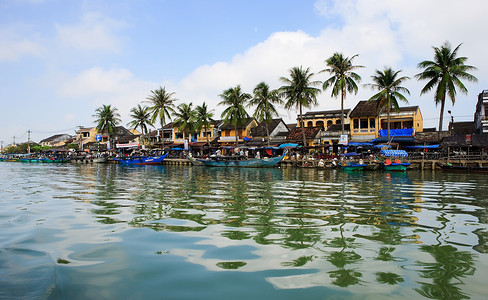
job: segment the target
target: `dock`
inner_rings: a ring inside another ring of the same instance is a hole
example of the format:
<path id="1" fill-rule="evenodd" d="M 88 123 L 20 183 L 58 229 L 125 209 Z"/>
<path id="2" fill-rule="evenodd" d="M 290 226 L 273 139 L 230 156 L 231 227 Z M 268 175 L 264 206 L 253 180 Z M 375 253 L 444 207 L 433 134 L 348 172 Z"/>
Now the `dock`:
<path id="1" fill-rule="evenodd" d="M 410 169 L 425 170 L 429 170 L 440 169 L 439 165 L 449 163 L 455 166 L 463 166 L 484 167 L 488 167 L 488 160 L 458 160 L 436 159 L 432 160 L 412 159 L 406 159 L 403 161 L 411 163 Z M 284 160 L 280 162 L 279 167 L 317 168 L 325 168 L 319 166 L 319 160 L 303 160 Z M 183 158 L 166 158 L 162 163 L 163 165 L 184 166 L 192 166 L 191 162 L 187 159 Z M 325 167 L 331 166 L 333 160 L 324 160 Z M 369 163 L 366 159 L 364 163 Z"/>

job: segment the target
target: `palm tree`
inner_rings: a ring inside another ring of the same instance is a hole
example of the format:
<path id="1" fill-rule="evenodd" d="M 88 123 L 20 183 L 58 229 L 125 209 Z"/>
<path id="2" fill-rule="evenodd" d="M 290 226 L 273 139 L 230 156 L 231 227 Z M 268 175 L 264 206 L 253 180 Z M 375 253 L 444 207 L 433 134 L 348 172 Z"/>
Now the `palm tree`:
<path id="1" fill-rule="evenodd" d="M 398 75 L 402 70 L 396 71 L 389 67 L 385 67 L 383 71 L 376 70 L 375 75 L 371 76 L 373 83 L 364 85 L 379 91 L 379 92 L 371 97 L 368 101 L 376 101 L 378 110 L 386 108 L 387 112 L 387 136 L 388 146 L 390 143 L 390 111 L 392 107 L 397 111 L 399 111 L 399 107 L 398 100 L 408 103 L 407 99 L 405 97 L 401 92 L 410 94 L 409 90 L 401 85 L 401 84 L 410 78 L 405 76 L 399 78 Z"/>
<path id="2" fill-rule="evenodd" d="M 249 115 L 246 111 L 244 107 L 247 101 L 251 99 L 252 97 L 249 93 L 242 93 L 240 85 L 235 86 L 237 87 L 230 88 L 224 91 L 219 95 L 223 100 L 218 104 L 228 107 L 222 112 L 221 116 L 225 121 L 227 123 L 234 125 L 235 133 L 235 142 L 237 147 L 238 143 L 238 139 L 237 128 L 242 125 L 245 120 L 249 118 Z"/>
<path id="3" fill-rule="evenodd" d="M 209 140 L 207 132 L 207 128 L 210 126 L 210 122 L 212 122 L 214 114 L 213 113 L 214 110 L 208 110 L 208 108 L 205 102 L 200 106 L 195 107 L 196 116 L 195 114 L 196 122 L 196 128 L 197 130 L 201 130 L 203 126 L 206 137 L 207 145 L 209 145 Z"/>
<path id="4" fill-rule="evenodd" d="M 115 133 L 116 133 L 116 129 L 117 125 L 121 122 L 120 115 L 115 107 L 111 107 L 111 105 L 103 105 L 96 109 L 96 113 L 92 116 L 97 119 L 93 122 L 97 124 L 96 128 L 98 132 L 102 133 L 106 133 L 108 137 L 108 141 L 110 144 L 110 136 Z"/>
<path id="5" fill-rule="evenodd" d="M 260 123 L 264 121 L 265 122 L 268 144 L 270 147 L 270 141 L 269 126 L 273 120 L 273 116 L 279 116 L 278 112 L 274 105 L 275 104 L 281 104 L 284 102 L 279 98 L 279 94 L 277 90 L 270 90 L 269 86 L 265 82 L 261 82 L 253 89 L 254 96 L 249 102 L 248 106 L 256 106 L 255 113 L 254 111 L 253 117 L 257 119 Z"/>
<path id="6" fill-rule="evenodd" d="M 144 141 L 146 134 L 147 136 L 148 129 L 148 125 L 154 126 L 153 125 L 151 121 L 151 113 L 149 108 L 145 106 L 143 107 L 139 104 L 138 103 L 137 107 L 133 107 L 130 111 L 131 112 L 130 116 L 133 120 L 128 123 L 128 126 L 130 126 L 134 129 L 141 128 L 142 140 L 143 145 L 144 145 Z"/>
<path id="7" fill-rule="evenodd" d="M 423 61 L 418 64 L 418 68 L 425 70 L 414 76 L 419 80 L 429 80 L 421 91 L 420 95 L 426 93 L 435 87 L 435 93 L 434 100 L 437 106 L 440 102 L 439 137 L 442 130 L 443 116 L 445 104 L 446 94 L 448 94 L 454 106 L 456 93 L 456 86 L 465 94 L 467 94 L 467 89 L 461 81 L 461 79 L 465 79 L 471 82 L 478 82 L 476 77 L 467 72 L 476 69 L 476 67 L 464 64 L 468 57 L 457 57 L 457 53 L 461 44 L 460 44 L 452 51 L 450 43 L 446 41 L 441 47 L 433 47 L 434 51 L 434 61 Z"/>
<path id="8" fill-rule="evenodd" d="M 171 115 L 174 111 L 174 102 L 178 100 L 173 97 L 175 92 L 167 92 L 164 87 L 159 87 L 161 88 L 155 90 L 151 90 L 151 95 L 147 99 L 151 106 L 149 108 L 152 114 L 151 118 L 151 122 L 154 123 L 159 116 L 162 133 L 162 146 L 164 150 L 164 137 L 163 128 L 166 122 L 166 116 L 171 120 Z"/>
<path id="9" fill-rule="evenodd" d="M 196 116 L 196 112 L 192 110 L 192 103 L 189 104 L 183 103 L 179 105 L 174 113 L 175 120 L 174 121 L 174 126 L 178 128 L 183 134 L 184 141 L 194 130 L 194 125 Z"/>
<path id="10" fill-rule="evenodd" d="M 280 79 L 285 85 L 279 88 L 280 97 L 286 98 L 285 108 L 288 109 L 295 107 L 299 109 L 300 128 L 302 128 L 303 143 L 306 147 L 306 142 L 302 112 L 303 107 L 307 108 L 313 105 L 317 105 L 317 96 L 320 92 L 320 89 L 313 87 L 320 84 L 320 81 L 312 81 L 312 78 L 315 74 L 311 72 L 309 68 L 303 70 L 301 66 L 299 67 L 294 67 L 288 71 L 290 78 L 282 77 Z"/>
<path id="11" fill-rule="evenodd" d="M 364 67 L 362 66 L 356 66 L 351 63 L 359 54 L 354 55 L 350 58 L 344 57 L 342 53 L 335 52 L 330 58 L 328 58 L 325 62 L 328 67 L 320 72 L 327 72 L 332 76 L 323 83 L 323 89 L 324 91 L 332 85 L 332 91 L 331 96 L 336 97 L 340 94 L 341 96 L 341 135 L 344 131 L 344 102 L 347 92 L 357 94 L 358 90 L 357 82 L 361 81 L 361 77 L 353 70 Z"/>

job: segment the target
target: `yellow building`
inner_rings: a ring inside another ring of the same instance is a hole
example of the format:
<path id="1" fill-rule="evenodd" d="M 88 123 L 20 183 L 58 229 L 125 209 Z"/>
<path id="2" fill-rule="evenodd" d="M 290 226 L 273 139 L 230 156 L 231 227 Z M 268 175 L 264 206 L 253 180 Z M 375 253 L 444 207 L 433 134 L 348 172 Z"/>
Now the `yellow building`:
<path id="1" fill-rule="evenodd" d="M 385 110 L 378 111 L 376 102 L 372 101 L 360 101 L 350 113 L 350 142 L 368 142 L 374 139 L 386 136 L 387 124 L 387 114 Z M 422 115 L 418 106 L 410 106 L 408 107 L 400 107 L 398 112 L 393 108 L 390 112 L 390 134 L 393 135 L 413 138 L 416 132 L 423 132 L 423 120 Z"/>
<path id="2" fill-rule="evenodd" d="M 224 123 L 221 128 L 221 134 L 218 141 L 220 145 L 230 145 L 235 142 L 237 134 L 238 140 L 238 142 L 243 142 L 245 137 L 250 137 L 251 133 L 251 129 L 252 129 L 258 126 L 257 121 L 253 118 L 249 118 L 242 124 L 245 124 L 237 127 L 237 133 L 235 131 L 235 126 L 229 123 Z"/>
<path id="3" fill-rule="evenodd" d="M 307 112 L 303 115 L 304 127 L 321 127 L 325 130 L 332 125 L 341 124 L 341 110 L 332 110 L 328 111 Z M 349 123 L 349 115 L 351 111 L 350 109 L 344 109 L 344 123 L 347 124 Z M 297 127 L 300 127 L 300 120 L 301 119 L 297 118 Z"/>

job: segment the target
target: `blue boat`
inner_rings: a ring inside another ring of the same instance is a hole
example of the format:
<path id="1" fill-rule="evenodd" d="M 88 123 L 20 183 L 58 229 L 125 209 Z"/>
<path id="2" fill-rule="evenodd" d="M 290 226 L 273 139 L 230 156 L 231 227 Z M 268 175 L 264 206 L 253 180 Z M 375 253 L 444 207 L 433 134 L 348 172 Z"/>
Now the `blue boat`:
<path id="1" fill-rule="evenodd" d="M 387 171 L 406 171 L 410 163 L 401 162 L 399 159 L 401 157 L 407 157 L 408 155 L 406 151 L 402 150 L 381 150 L 380 153 L 386 157 L 393 157 L 397 158 L 392 162 L 389 158 L 385 159 L 385 160 L 382 164 L 383 169 Z"/>
<path id="2" fill-rule="evenodd" d="M 166 158 L 167 154 L 165 154 L 161 156 L 136 156 L 121 158 L 115 158 L 112 160 L 119 162 L 120 164 L 127 165 L 158 165 L 162 163 L 162 161 Z"/>
<path id="3" fill-rule="evenodd" d="M 200 165 L 212 167 L 273 167 L 277 165 L 284 157 L 286 155 L 286 151 L 280 156 L 276 157 L 259 159 L 258 158 L 244 159 L 240 159 L 239 157 L 233 158 L 235 157 L 214 157 L 207 159 L 190 159 L 194 165 Z"/>
<path id="4" fill-rule="evenodd" d="M 344 162 L 340 164 L 341 169 L 345 171 L 362 171 L 368 165 L 352 162 Z"/>

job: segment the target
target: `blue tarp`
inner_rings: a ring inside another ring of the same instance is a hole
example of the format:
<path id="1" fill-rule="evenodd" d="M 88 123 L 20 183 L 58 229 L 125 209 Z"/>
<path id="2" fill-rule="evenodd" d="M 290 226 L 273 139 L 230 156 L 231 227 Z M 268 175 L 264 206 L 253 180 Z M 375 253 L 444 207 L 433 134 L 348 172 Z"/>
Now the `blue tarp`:
<path id="1" fill-rule="evenodd" d="M 412 149 L 434 149 L 439 147 L 439 144 L 435 144 L 437 145 L 429 145 L 419 146 L 421 145 L 413 146 L 405 146 L 405 148 Z"/>
<path id="2" fill-rule="evenodd" d="M 284 143 L 286 144 L 282 144 L 278 147 L 281 148 L 295 148 L 299 145 L 298 144 L 292 143 Z"/>
<path id="3" fill-rule="evenodd" d="M 390 129 L 390 137 L 395 136 L 400 136 L 404 137 L 413 136 L 413 128 L 408 128 L 410 129 Z M 387 137 L 387 130 L 379 130 L 379 136 L 382 137 Z"/>
<path id="4" fill-rule="evenodd" d="M 404 150 L 381 150 L 380 153 L 386 156 L 401 157 L 407 157 L 408 155 L 406 151 Z"/>
<path id="5" fill-rule="evenodd" d="M 348 145 L 349 146 L 355 147 L 362 146 L 373 146 L 372 143 L 364 142 L 349 142 Z"/>
<path id="6" fill-rule="evenodd" d="M 392 139 L 392 142 L 414 142 L 415 138 L 412 136 L 413 137 L 398 136 L 394 136 L 389 138 Z M 388 142 L 387 139 L 387 137 L 379 137 L 371 141 L 376 143 L 381 142 Z"/>
<path id="7" fill-rule="evenodd" d="M 355 152 L 350 152 L 346 153 L 342 153 L 341 156 L 349 157 L 352 156 L 358 156 L 359 154 Z"/>

